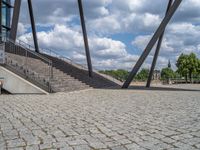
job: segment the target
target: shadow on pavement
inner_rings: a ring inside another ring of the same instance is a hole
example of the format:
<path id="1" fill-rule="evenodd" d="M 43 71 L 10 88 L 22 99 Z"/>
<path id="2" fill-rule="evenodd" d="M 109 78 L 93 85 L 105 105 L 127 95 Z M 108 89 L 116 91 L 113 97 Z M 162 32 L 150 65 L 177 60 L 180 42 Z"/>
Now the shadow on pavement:
<path id="1" fill-rule="evenodd" d="M 194 91 L 195 92 L 200 91 L 200 88 L 199 90 L 197 89 L 186 89 L 182 88 L 168 87 L 153 87 L 147 88 L 143 86 L 130 86 L 128 90 L 140 90 L 155 91 Z"/>

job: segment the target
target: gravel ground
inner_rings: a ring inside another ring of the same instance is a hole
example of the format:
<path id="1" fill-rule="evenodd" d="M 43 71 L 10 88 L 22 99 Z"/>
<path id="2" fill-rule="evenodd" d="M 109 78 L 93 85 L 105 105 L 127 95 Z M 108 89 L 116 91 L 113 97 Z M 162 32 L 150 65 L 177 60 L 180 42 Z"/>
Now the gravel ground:
<path id="1" fill-rule="evenodd" d="M 81 150 L 98 150 L 102 149 L 121 150 L 146 150 L 150 149 L 155 150 L 159 149 L 186 150 L 200 149 L 200 90 L 200 85 L 174 85 L 172 86 L 162 86 L 162 88 L 153 88 L 150 90 L 139 88 L 127 90 L 88 90 L 70 93 L 60 93 L 48 95 L 4 95 L 0 96 L 0 150 L 8 150 L 12 149 L 16 150 L 27 149 L 31 149 L 35 150 L 40 149 Z"/>

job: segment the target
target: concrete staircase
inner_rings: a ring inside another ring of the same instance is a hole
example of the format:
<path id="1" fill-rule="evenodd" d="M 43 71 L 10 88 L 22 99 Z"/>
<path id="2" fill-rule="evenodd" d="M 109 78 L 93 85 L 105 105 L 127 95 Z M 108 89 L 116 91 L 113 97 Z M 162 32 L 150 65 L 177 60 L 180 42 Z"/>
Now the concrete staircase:
<path id="1" fill-rule="evenodd" d="M 51 61 L 52 63 L 52 68 L 53 76 L 50 80 L 49 79 L 47 84 L 49 84 L 51 88 L 51 91 L 56 92 L 65 92 L 74 91 L 92 88 L 119 88 L 120 86 L 116 83 L 106 78 L 102 75 L 94 71 L 94 75 L 91 79 L 88 75 L 88 71 L 85 69 L 81 67 L 63 60 L 56 57 L 51 56 L 47 54 L 38 54 L 45 58 Z M 29 63 L 28 68 L 26 66 L 26 71 L 24 71 L 34 76 L 33 80 L 36 75 L 42 82 L 46 82 L 44 80 L 49 77 L 47 65 L 44 61 L 34 56 L 36 55 L 31 55 L 27 58 L 24 53 L 23 48 L 18 45 L 17 47 L 18 51 L 17 53 L 12 50 L 7 46 L 7 57 L 11 60 L 12 66 L 14 63 L 15 69 L 19 69 L 24 68 L 24 64 L 28 62 Z"/>
<path id="2" fill-rule="evenodd" d="M 116 83 L 95 72 L 94 71 L 93 76 L 91 79 L 88 75 L 88 71 L 86 69 L 82 68 L 79 66 L 60 59 L 52 56 L 46 55 L 48 54 L 43 54 L 43 56 L 44 56 L 51 60 L 53 64 L 54 79 L 51 82 L 52 87 L 54 87 L 54 90 L 59 91 L 69 91 L 91 88 L 117 88 L 121 87 Z"/>

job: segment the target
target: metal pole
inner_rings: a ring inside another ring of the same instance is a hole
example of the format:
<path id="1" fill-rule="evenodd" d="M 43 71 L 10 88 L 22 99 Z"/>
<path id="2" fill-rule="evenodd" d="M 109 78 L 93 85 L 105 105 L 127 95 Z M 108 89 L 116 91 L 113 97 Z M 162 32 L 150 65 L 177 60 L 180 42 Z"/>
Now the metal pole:
<path id="1" fill-rule="evenodd" d="M 82 2 L 81 0 L 78 0 L 78 4 L 79 8 L 80 17 L 82 28 L 83 35 L 85 47 L 86 54 L 88 67 L 89 73 L 89 77 L 92 77 L 93 75 L 93 71 L 91 59 L 89 45 L 88 40 L 86 27 L 85 22 L 83 7 Z"/>
<path id="2" fill-rule="evenodd" d="M 0 40 L 2 43 L 2 0 L 0 0 L 0 25 L 1 23 L 0 30 Z"/>
<path id="3" fill-rule="evenodd" d="M 183 0 L 175 0 L 175 1 L 170 9 L 168 13 L 165 17 L 161 23 L 159 27 L 150 41 L 145 49 L 143 53 L 136 64 L 131 72 L 128 77 L 128 79 L 127 79 L 122 87 L 123 88 L 128 88 L 133 79 L 141 67 L 147 57 L 151 51 L 153 47 L 157 41 L 158 39 L 164 31 L 164 30 L 174 14 L 178 8 L 182 1 Z"/>
<path id="4" fill-rule="evenodd" d="M 154 72 L 158 57 L 162 43 L 165 31 L 166 30 L 164 30 L 159 39 L 155 53 L 152 64 L 148 79 L 146 87 L 148 87 L 149 88 L 151 84 L 152 78 Z M 165 17 L 169 11 L 169 10 L 172 5 L 173 0 L 169 0 L 169 1 L 166 12 Z"/>
<path id="5" fill-rule="evenodd" d="M 28 0 L 28 4 L 30 17 L 32 30 L 33 38 L 34 40 L 35 50 L 38 54 L 39 52 L 39 48 L 37 39 L 37 35 L 36 30 L 34 17 L 33 12 L 32 1 L 30 0 Z"/>
<path id="6" fill-rule="evenodd" d="M 21 4 L 21 0 L 15 0 L 14 7 L 13 15 L 12 19 L 12 23 L 11 27 L 10 36 L 11 40 L 16 41 L 17 33 L 19 19 Z"/>

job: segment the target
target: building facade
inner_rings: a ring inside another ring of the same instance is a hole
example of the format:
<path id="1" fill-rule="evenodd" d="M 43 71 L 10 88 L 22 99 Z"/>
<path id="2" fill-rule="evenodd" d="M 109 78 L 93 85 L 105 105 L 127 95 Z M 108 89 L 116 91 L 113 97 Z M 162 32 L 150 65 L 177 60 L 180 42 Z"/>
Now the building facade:
<path id="1" fill-rule="evenodd" d="M 0 20 L 1 24 L 0 34 L 5 35 L 9 35 L 10 28 L 11 16 L 11 10 L 12 8 L 10 0 L 0 0 L 1 2 L 1 9 L 0 13 L 1 11 L 1 16 Z"/>

